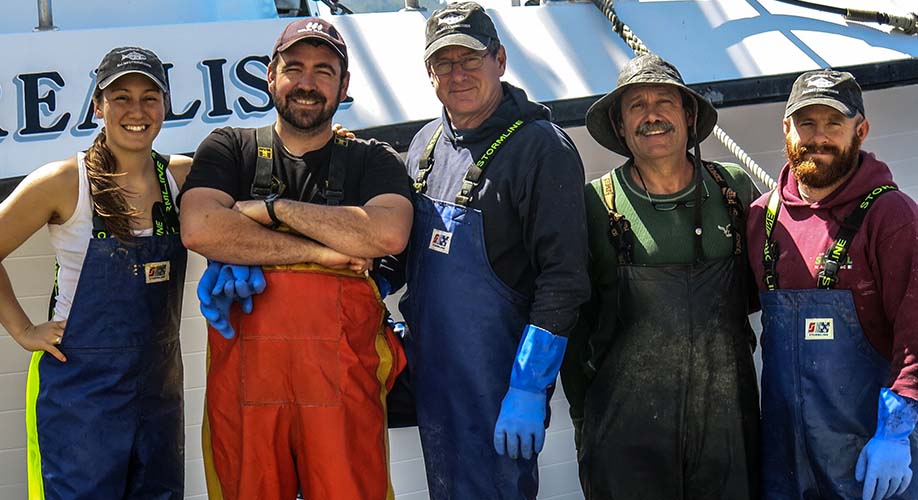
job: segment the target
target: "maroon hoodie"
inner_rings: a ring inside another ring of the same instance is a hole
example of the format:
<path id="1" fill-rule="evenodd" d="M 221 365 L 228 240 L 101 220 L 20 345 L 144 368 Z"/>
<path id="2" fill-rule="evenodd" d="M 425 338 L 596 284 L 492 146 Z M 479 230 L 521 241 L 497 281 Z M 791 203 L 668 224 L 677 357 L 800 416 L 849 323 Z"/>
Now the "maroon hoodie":
<path id="1" fill-rule="evenodd" d="M 910 197 L 897 190 L 882 195 L 870 208 L 863 223 L 850 244 L 848 263 L 839 270 L 836 289 L 851 289 L 860 323 L 868 339 L 881 355 L 892 362 L 889 384 L 894 391 L 903 396 L 918 400 L 918 207 Z M 779 187 L 783 203 L 773 233 L 778 252 L 777 271 L 779 288 L 790 289 L 815 288 L 823 254 L 834 241 L 840 224 L 875 186 L 894 184 L 891 171 L 871 153 L 860 151 L 860 164 L 852 177 L 825 198 L 812 204 L 801 199 L 796 181 L 786 163 L 780 174 Z M 760 290 L 766 289 L 763 279 L 764 214 L 769 192 L 751 204 L 747 225 L 750 262 Z"/>

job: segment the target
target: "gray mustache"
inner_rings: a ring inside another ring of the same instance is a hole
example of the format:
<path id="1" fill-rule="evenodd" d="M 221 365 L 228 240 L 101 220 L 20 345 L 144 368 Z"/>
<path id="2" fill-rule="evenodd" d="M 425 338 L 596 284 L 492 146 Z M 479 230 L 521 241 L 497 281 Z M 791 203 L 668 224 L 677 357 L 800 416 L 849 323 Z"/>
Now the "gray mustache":
<path id="1" fill-rule="evenodd" d="M 672 123 L 663 121 L 655 121 L 641 124 L 635 131 L 637 135 L 645 135 L 657 132 L 670 132 L 674 130 L 674 126 Z"/>

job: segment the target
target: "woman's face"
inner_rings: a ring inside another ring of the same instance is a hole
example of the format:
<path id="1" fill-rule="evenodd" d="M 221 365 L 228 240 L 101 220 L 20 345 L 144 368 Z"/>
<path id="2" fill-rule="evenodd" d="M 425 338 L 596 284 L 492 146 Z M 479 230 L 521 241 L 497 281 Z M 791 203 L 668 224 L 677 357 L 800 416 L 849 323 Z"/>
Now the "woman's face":
<path id="1" fill-rule="evenodd" d="M 149 78 L 139 73 L 130 73 L 119 78 L 106 87 L 95 101 L 95 115 L 104 120 L 106 129 L 106 142 L 111 151 L 138 152 L 149 151 L 162 126 L 165 115 L 164 92 Z"/>

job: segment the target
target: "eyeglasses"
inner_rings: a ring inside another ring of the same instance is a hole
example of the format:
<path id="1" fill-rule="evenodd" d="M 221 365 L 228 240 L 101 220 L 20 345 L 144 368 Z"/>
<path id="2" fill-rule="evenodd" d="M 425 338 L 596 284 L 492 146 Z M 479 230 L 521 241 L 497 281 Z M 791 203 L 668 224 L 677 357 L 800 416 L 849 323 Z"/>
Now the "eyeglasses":
<path id="1" fill-rule="evenodd" d="M 690 198 L 671 202 L 663 202 L 655 201 L 645 189 L 645 192 L 653 208 L 658 211 L 671 211 L 681 206 L 687 208 L 695 208 L 694 190 L 689 194 Z M 706 184 L 702 183 L 704 191 L 701 201 L 702 205 L 710 196 L 710 195 Z"/>
<path id="2" fill-rule="evenodd" d="M 480 68 L 483 64 L 486 57 L 490 54 L 486 52 L 465 57 L 456 61 L 442 60 L 432 63 L 430 66 L 432 70 L 436 75 L 441 76 L 446 75 L 452 72 L 454 65 L 459 65 L 464 71 L 472 71 Z"/>
<path id="3" fill-rule="evenodd" d="M 639 168 L 635 168 L 646 196 L 655 210 L 660 211 L 672 211 L 679 207 L 694 208 L 696 204 L 695 205 L 694 189 L 688 194 L 690 197 L 686 199 L 682 200 L 661 202 L 654 200 L 647 189 Z M 707 185 L 703 181 L 699 181 L 704 190 L 701 201 L 702 205 L 710 196 Z"/>

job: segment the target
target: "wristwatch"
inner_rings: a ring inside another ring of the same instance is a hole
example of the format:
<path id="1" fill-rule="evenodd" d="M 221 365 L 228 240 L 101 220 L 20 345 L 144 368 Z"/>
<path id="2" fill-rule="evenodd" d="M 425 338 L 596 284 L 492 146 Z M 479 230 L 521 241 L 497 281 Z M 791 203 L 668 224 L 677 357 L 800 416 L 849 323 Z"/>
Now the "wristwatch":
<path id="1" fill-rule="evenodd" d="M 274 207 L 274 203 L 280 196 L 276 193 L 272 193 L 264 199 L 265 206 L 268 214 L 272 222 L 271 229 L 275 229 L 283 223 L 277 218 Z"/>

